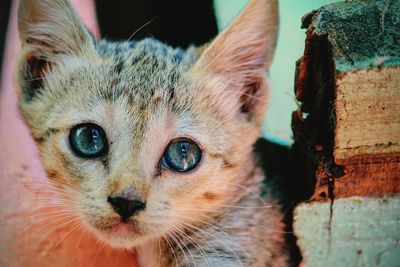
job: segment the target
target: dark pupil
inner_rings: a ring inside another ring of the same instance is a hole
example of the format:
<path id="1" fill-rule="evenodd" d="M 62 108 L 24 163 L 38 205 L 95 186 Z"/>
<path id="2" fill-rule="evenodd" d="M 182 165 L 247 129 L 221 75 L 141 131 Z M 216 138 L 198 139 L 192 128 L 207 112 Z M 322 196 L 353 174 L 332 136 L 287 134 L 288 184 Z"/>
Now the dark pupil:
<path id="1" fill-rule="evenodd" d="M 106 139 L 105 134 L 101 127 L 94 124 L 85 124 L 83 125 L 79 125 L 74 127 L 71 132 L 70 136 L 70 140 L 71 146 L 74 152 L 78 155 L 82 157 L 89 157 L 87 158 L 99 157 L 105 154 L 106 150 Z"/>
<path id="2" fill-rule="evenodd" d="M 199 147 L 192 141 L 186 140 L 179 140 L 171 143 L 168 147 L 163 157 L 163 162 L 166 167 L 170 168 L 176 171 L 183 172 L 189 171 L 193 169 L 197 166 L 200 161 L 201 157 L 201 151 Z"/>

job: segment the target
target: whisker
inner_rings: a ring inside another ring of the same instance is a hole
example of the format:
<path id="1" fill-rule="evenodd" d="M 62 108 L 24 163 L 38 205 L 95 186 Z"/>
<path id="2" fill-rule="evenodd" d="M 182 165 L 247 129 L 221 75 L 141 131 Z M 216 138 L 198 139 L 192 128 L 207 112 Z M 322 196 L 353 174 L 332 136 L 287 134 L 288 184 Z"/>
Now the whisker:
<path id="1" fill-rule="evenodd" d="M 162 236 L 162 239 L 164 239 L 168 245 L 173 254 L 175 261 L 175 263 L 176 267 L 180 267 L 178 265 L 178 259 L 174 250 L 168 239 L 168 238 L 164 233 Z"/>
<path id="2" fill-rule="evenodd" d="M 32 253 L 34 253 L 38 250 L 39 246 L 44 240 L 46 238 L 52 233 L 58 229 L 62 228 L 62 227 L 78 220 L 81 220 L 81 218 L 72 218 L 74 219 L 70 219 L 70 220 L 60 224 L 55 227 L 51 228 L 48 232 L 41 237 L 37 243 L 36 247 L 32 250 Z M 33 254 L 30 255 L 33 256 Z M 37 230 L 36 233 L 37 235 Z"/>
<path id="3" fill-rule="evenodd" d="M 224 215 L 228 217 L 229 217 L 241 220 L 241 221 L 249 223 L 249 225 L 258 227 L 259 228 L 263 231 L 266 232 L 273 232 L 287 234 L 291 234 L 294 232 L 289 232 L 275 229 L 263 226 L 256 223 L 253 220 L 241 217 L 228 212 L 220 211 L 216 210 L 200 209 L 177 209 L 177 211 L 184 211 L 182 212 L 191 211 L 204 211 L 212 213 L 216 213 Z"/>
<path id="4" fill-rule="evenodd" d="M 230 93 L 234 93 L 238 94 L 243 95 L 256 100 L 264 103 L 268 103 L 268 101 L 262 98 L 258 97 L 252 95 L 241 91 L 227 90 L 224 92 Z"/>
<path id="5" fill-rule="evenodd" d="M 161 246 L 161 242 L 160 238 L 157 238 L 158 248 L 158 254 L 159 252 L 158 257 L 158 266 L 161 267 L 161 252 L 162 254 Z"/>
<path id="6" fill-rule="evenodd" d="M 272 205 L 256 206 L 248 206 L 232 205 L 214 204 L 211 206 L 218 207 L 226 208 L 243 209 L 269 209 L 275 207 L 276 207 L 276 205 Z M 194 207 L 202 207 L 199 205 L 194 205 Z"/>
<path id="7" fill-rule="evenodd" d="M 78 229 L 82 227 L 82 226 L 81 222 L 79 222 L 73 227 L 72 228 L 72 229 L 62 236 L 62 238 L 56 243 L 51 251 L 48 255 L 48 257 L 50 257 L 57 247 L 67 236 L 71 234 Z"/>
<path id="8" fill-rule="evenodd" d="M 266 203 L 266 200 L 261 197 L 259 192 L 254 192 L 254 190 L 252 190 L 252 187 L 255 187 L 259 185 L 249 186 L 247 187 L 241 184 L 237 183 L 229 183 L 228 186 L 231 186 L 236 187 L 243 190 L 244 193 L 249 194 L 253 196 L 262 203 Z M 268 205 L 270 205 L 269 203 Z"/>
<path id="9" fill-rule="evenodd" d="M 232 241 L 232 245 L 238 245 L 240 250 L 246 254 L 247 255 L 249 255 L 241 246 L 237 244 L 237 241 L 232 238 L 228 233 L 221 228 L 217 226 L 207 222 L 206 221 L 190 217 L 178 215 L 178 217 L 185 219 L 194 220 L 207 225 L 216 229 L 220 232 L 224 234 L 226 236 Z M 233 250 L 228 247 L 224 245 L 226 247 L 230 250 L 239 262 L 243 265 L 243 263 L 240 258 Z M 199 231 L 204 231 L 200 228 L 196 227 Z M 192 227 L 194 227 L 193 224 Z M 222 242 L 221 244 L 223 244 Z M 217 239 L 218 241 L 218 238 Z"/>
<path id="10" fill-rule="evenodd" d="M 208 263 L 211 263 L 209 257 L 208 257 L 206 252 L 202 249 L 200 245 L 188 235 L 186 235 L 183 231 L 176 227 L 175 228 L 181 232 L 183 236 L 193 244 L 200 253 L 201 254 L 207 259 Z M 217 255 L 219 256 L 215 249 L 214 248 L 210 246 L 209 242 L 196 232 L 192 230 L 189 228 L 185 227 L 183 223 L 179 222 L 178 223 L 181 227 L 186 229 L 190 231 L 194 234 L 195 234 L 200 238 L 207 244 L 209 248 L 213 249 L 216 254 Z"/>
<path id="11" fill-rule="evenodd" d="M 158 18 L 156 17 L 153 18 L 140 27 L 135 31 L 134 31 L 131 35 L 127 40 L 128 41 L 130 41 L 133 36 L 148 25 L 150 24 Z"/>
<path id="12" fill-rule="evenodd" d="M 184 249 L 183 249 L 181 245 L 183 245 L 190 254 L 191 257 L 195 266 L 196 267 L 195 260 L 195 259 L 192 253 L 182 241 L 177 235 L 172 232 L 169 233 L 170 236 L 175 242 L 178 246 L 182 252 L 185 258 L 186 262 L 190 267 L 191 265 L 187 256 Z M 179 240 L 176 240 L 177 239 Z"/>
<path id="13" fill-rule="evenodd" d="M 61 221 L 65 221 L 66 219 L 70 219 L 70 218 L 74 219 L 77 217 L 73 215 L 64 215 L 62 216 L 58 216 L 58 218 L 50 221 L 39 227 L 36 231 L 31 233 L 30 236 L 26 237 L 29 239 L 32 238 L 36 235 L 41 231 L 49 226 L 53 226 L 52 225 Z M 60 227 L 69 223 L 71 221 L 69 220 L 67 221 L 55 226 L 54 229 L 56 230 Z M 32 227 L 36 225 L 37 224 L 31 224 L 28 228 L 23 231 L 24 232 L 28 230 Z"/>
<path id="14" fill-rule="evenodd" d="M 95 266 L 96 260 L 98 256 L 98 254 L 102 253 L 102 252 L 106 246 L 106 243 L 104 242 L 102 242 L 101 241 L 102 245 L 101 247 L 97 247 L 96 254 L 95 255 L 92 260 L 92 265 L 91 265 L 92 267 Z M 97 245 L 101 242 L 98 240 L 97 238 L 96 241 L 96 246 L 99 246 Z"/>
<path id="15" fill-rule="evenodd" d="M 62 212 L 64 213 L 53 214 L 55 215 L 45 217 L 38 220 L 34 222 L 20 232 L 22 234 L 26 231 L 30 229 L 31 227 L 36 226 L 42 222 L 51 219 L 56 219 L 54 218 L 61 219 L 65 219 L 71 217 L 76 217 L 75 215 L 70 213 L 71 212 Z M 18 221 L 17 223 L 21 223 L 27 220 L 31 218 L 27 218 L 22 221 Z M 54 221 L 50 221 L 49 223 L 45 224 L 46 225 L 41 227 L 44 227 L 52 223 L 54 223 Z"/>

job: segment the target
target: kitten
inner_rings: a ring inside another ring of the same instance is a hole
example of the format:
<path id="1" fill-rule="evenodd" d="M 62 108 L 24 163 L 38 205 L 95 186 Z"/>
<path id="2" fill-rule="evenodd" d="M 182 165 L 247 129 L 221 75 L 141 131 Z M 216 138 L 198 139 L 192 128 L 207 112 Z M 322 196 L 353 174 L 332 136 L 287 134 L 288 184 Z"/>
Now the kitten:
<path id="1" fill-rule="evenodd" d="M 252 0 L 235 21 L 207 46 L 197 49 L 174 49 L 153 39 L 121 42 L 95 41 L 67 0 L 21 0 L 19 12 L 19 30 L 22 46 L 18 67 L 19 99 L 20 109 L 40 149 L 41 157 L 49 178 L 61 190 L 60 195 L 70 205 L 87 229 L 95 234 L 98 239 L 115 248 L 136 249 L 140 266 L 286 266 L 286 255 L 283 248 L 282 217 L 279 207 L 262 183 L 264 178 L 252 152 L 252 146 L 260 133 L 267 91 L 267 83 L 264 77 L 270 65 L 275 45 L 278 25 L 277 0 Z"/>

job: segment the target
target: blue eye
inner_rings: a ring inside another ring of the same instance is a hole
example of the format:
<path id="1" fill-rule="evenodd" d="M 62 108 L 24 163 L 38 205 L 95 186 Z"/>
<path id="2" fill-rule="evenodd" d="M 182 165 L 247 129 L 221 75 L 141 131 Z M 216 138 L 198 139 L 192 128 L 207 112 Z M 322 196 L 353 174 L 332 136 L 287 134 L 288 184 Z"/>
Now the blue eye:
<path id="1" fill-rule="evenodd" d="M 107 152 L 108 148 L 108 144 L 104 130 L 99 126 L 95 124 L 91 123 L 83 123 L 85 124 L 80 124 L 73 127 L 70 132 L 69 139 L 70 145 L 73 152 L 80 157 L 85 158 L 96 158 L 104 156 Z"/>
<path id="2" fill-rule="evenodd" d="M 195 142 L 189 139 L 179 139 L 170 143 L 165 151 L 161 162 L 163 166 L 178 172 L 187 172 L 195 168 L 200 162 L 202 155 L 201 149 L 199 147 Z"/>

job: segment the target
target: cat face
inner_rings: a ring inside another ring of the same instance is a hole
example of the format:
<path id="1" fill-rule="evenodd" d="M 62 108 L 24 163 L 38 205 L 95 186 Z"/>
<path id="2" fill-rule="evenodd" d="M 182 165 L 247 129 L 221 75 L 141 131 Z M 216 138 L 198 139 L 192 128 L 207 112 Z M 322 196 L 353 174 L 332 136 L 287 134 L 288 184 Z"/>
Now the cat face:
<path id="1" fill-rule="evenodd" d="M 22 44 L 18 73 L 20 109 L 40 149 L 41 157 L 49 178 L 60 191 L 60 195 L 85 225 L 101 239 L 113 246 L 129 248 L 194 224 L 200 224 L 219 214 L 222 207 L 235 202 L 241 195 L 241 185 L 247 183 L 252 171 L 252 145 L 259 134 L 262 118 L 265 108 L 266 83 L 263 77 L 270 63 L 276 38 L 277 18 L 275 1 L 259 0 L 252 1 L 239 17 L 200 54 L 200 49 L 174 49 L 153 39 L 147 39 L 137 42 L 96 42 L 87 31 L 67 0 L 23 0 L 19 12 L 20 21 L 19 28 Z"/>

